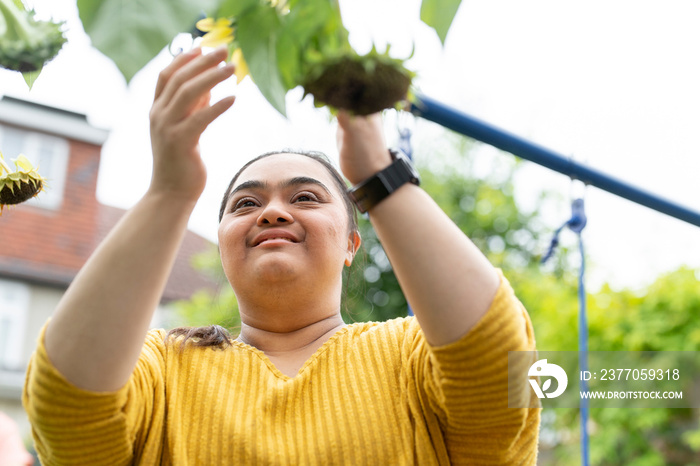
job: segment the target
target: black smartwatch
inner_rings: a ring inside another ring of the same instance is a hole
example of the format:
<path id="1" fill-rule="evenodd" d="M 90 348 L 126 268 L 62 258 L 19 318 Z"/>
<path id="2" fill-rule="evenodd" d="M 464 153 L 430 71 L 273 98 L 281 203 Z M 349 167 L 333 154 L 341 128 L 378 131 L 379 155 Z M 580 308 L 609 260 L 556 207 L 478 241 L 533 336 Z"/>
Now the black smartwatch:
<path id="1" fill-rule="evenodd" d="M 401 150 L 389 149 L 390 154 L 393 161 L 391 165 L 350 189 L 347 192 L 361 213 L 365 213 L 403 185 L 408 182 L 412 183 L 416 185 L 420 185 L 420 180 L 419 175 L 408 158 Z"/>

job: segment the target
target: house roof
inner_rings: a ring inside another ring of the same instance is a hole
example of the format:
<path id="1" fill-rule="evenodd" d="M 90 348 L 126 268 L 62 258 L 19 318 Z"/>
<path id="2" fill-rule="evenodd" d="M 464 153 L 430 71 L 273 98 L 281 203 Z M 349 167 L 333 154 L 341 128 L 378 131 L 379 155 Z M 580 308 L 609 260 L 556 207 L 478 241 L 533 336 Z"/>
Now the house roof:
<path id="1" fill-rule="evenodd" d="M 67 288 L 91 253 L 127 211 L 122 209 L 97 203 L 96 230 L 93 238 L 82 229 L 76 227 L 69 239 L 55 222 L 42 222 L 41 213 L 35 208 L 28 208 L 23 214 L 23 229 L 12 228 L 2 229 L 4 251 L 0 251 L 0 277 L 14 279 L 63 288 Z M 188 230 L 185 235 L 163 295 L 163 302 L 189 298 L 196 291 L 204 288 L 213 290 L 217 288 L 217 282 L 205 274 L 194 269 L 191 263 L 193 256 L 214 247 L 214 243 Z M 8 217 L 21 212 L 14 210 L 4 214 L 0 223 Z"/>
<path id="2" fill-rule="evenodd" d="M 192 265 L 193 256 L 211 249 L 216 245 L 188 229 L 178 252 L 176 260 L 164 291 L 163 300 L 168 301 L 183 299 L 188 299 L 194 292 L 204 288 L 213 290 L 217 288 L 217 283 L 205 274 L 196 270 Z M 110 206 L 100 204 L 98 215 L 98 236 L 101 241 L 126 212 L 125 210 Z"/>
<path id="3" fill-rule="evenodd" d="M 5 123 L 46 133 L 60 136 L 101 146 L 106 141 L 109 131 L 89 125 L 86 115 L 15 98 L 5 95 L 0 100 L 0 123 Z"/>

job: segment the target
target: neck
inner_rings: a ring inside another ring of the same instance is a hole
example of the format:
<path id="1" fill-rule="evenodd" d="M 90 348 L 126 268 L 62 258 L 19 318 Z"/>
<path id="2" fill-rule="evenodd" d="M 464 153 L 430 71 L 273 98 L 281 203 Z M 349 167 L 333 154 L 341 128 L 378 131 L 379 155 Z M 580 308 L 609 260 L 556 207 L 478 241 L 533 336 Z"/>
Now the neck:
<path id="1" fill-rule="evenodd" d="M 303 351 L 310 348 L 318 347 L 328 340 L 331 336 L 345 325 L 338 311 L 332 315 L 321 319 L 299 328 L 292 327 L 287 330 L 275 331 L 256 326 L 254 320 L 246 319 L 243 313 L 241 313 L 242 322 L 240 335 L 237 340 L 252 346 L 270 355 L 281 355 Z"/>
<path id="2" fill-rule="evenodd" d="M 336 331 L 345 325 L 340 314 L 340 308 L 342 281 L 333 284 L 334 289 L 323 292 L 324 289 L 294 280 L 287 283 L 270 285 L 263 287 L 258 286 L 234 290 L 238 299 L 239 311 L 241 319 L 241 331 L 237 340 L 250 345 L 266 353 L 281 353 L 298 351 L 318 343 L 322 344 Z"/>

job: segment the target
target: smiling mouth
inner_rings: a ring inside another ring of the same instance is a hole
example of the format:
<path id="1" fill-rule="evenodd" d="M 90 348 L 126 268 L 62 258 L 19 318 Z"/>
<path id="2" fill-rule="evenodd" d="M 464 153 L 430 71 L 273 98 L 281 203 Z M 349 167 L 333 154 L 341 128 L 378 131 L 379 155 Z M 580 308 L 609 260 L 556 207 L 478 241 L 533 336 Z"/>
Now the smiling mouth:
<path id="1" fill-rule="evenodd" d="M 292 243 L 292 244 L 296 243 L 296 242 L 288 238 L 278 237 L 274 237 L 276 238 L 268 238 L 261 241 L 254 246 L 256 247 L 263 244 L 271 242 L 281 242 Z"/>

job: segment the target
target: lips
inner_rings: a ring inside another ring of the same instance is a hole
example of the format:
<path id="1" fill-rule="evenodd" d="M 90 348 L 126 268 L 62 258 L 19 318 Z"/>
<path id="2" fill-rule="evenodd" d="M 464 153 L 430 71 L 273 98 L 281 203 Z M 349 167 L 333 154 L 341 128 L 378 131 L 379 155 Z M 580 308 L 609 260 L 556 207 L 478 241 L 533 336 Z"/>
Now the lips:
<path id="1" fill-rule="evenodd" d="M 298 243 L 299 239 L 293 234 L 288 231 L 284 230 L 274 229 L 276 230 L 268 230 L 261 233 L 255 237 L 252 243 L 254 248 L 255 247 L 266 241 L 273 240 L 283 240 L 288 241 L 294 243 Z"/>

